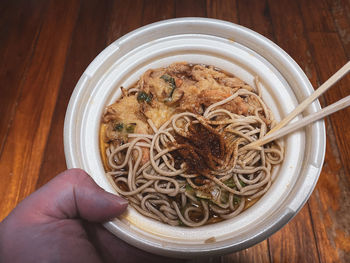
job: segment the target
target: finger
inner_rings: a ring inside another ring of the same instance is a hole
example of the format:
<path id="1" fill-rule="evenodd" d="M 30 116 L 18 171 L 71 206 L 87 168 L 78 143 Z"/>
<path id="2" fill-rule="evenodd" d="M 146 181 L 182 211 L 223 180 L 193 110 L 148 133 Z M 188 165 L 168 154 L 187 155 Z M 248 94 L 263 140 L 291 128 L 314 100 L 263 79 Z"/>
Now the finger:
<path id="1" fill-rule="evenodd" d="M 28 210 L 23 214 L 27 215 L 37 216 L 43 219 L 43 215 L 54 219 L 77 218 L 82 218 L 89 221 L 98 222 L 106 221 L 119 215 L 124 212 L 127 206 L 127 201 L 118 196 L 112 194 L 105 191 L 97 185 L 87 173 L 80 169 L 70 169 L 60 174 L 26 199 L 15 209 L 18 210 Z"/>

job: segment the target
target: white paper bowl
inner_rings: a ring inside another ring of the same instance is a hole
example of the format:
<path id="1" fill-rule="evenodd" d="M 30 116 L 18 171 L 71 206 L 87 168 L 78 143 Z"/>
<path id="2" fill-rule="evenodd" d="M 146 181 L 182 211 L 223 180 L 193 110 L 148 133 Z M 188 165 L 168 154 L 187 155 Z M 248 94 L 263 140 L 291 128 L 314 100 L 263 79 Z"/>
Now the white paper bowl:
<path id="1" fill-rule="evenodd" d="M 108 191 L 115 193 L 105 176 L 99 150 L 98 139 L 99 126 L 103 109 L 117 99 L 120 95 L 119 86 L 127 87 L 134 83 L 147 69 L 165 66 L 177 61 L 214 65 L 235 75 L 253 86 L 253 77 L 257 74 L 264 87 L 263 97 L 279 121 L 314 90 L 299 66 L 279 47 L 261 35 L 241 26 L 218 20 L 199 18 L 183 18 L 163 21 L 140 28 L 122 37 L 110 45 L 97 56 L 84 72 L 74 90 L 67 110 L 64 129 L 64 144 L 68 168 L 77 167 L 86 170 L 101 187 Z M 176 257 L 189 257 L 228 253 L 249 247 L 265 239 L 283 226 L 294 216 L 307 200 L 314 188 L 322 167 L 325 151 L 325 124 L 321 121 L 284 138 L 285 152 L 285 160 L 279 168 L 274 170 L 275 180 L 268 192 L 253 206 L 231 220 L 195 228 L 169 226 L 143 216 L 130 207 L 125 215 L 105 224 L 106 228 L 123 240 L 137 247 L 157 254 Z M 303 114 L 309 114 L 320 109 L 319 102 L 314 102 Z"/>

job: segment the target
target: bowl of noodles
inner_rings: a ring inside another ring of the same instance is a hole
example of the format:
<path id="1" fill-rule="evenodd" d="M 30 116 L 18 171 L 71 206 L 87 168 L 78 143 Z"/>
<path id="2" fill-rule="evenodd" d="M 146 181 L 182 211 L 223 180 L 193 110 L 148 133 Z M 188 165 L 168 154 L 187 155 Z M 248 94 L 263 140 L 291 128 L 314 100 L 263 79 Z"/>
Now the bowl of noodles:
<path id="1" fill-rule="evenodd" d="M 280 139 L 258 147 L 248 145 L 261 138 L 314 90 L 300 67 L 279 47 L 264 37 L 246 28 L 219 20 L 199 18 L 182 18 L 158 22 L 136 30 L 115 41 L 97 56 L 82 75 L 72 95 L 67 111 L 64 130 L 65 153 L 68 167 L 78 167 L 86 170 L 101 187 L 128 200 L 130 206 L 125 214 L 105 224 L 106 228 L 126 242 L 144 250 L 166 256 L 187 257 L 222 254 L 244 249 L 265 239 L 285 225 L 303 206 L 312 192 L 322 168 L 325 151 L 325 133 L 324 122 L 320 121 Z M 304 114 L 309 114 L 321 109 L 317 101 L 308 107 Z"/>

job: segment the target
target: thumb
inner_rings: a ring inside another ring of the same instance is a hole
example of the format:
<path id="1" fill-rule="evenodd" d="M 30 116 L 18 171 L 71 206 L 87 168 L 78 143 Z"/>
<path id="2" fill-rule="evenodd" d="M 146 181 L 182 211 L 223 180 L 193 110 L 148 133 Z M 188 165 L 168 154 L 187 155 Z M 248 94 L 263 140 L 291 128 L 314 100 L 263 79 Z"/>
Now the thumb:
<path id="1" fill-rule="evenodd" d="M 62 173 L 57 176 L 47 184 L 31 195 L 20 204 L 18 208 L 29 209 L 39 215 L 45 215 L 56 219 L 79 218 L 94 222 L 103 222 L 122 214 L 126 209 L 128 202 L 120 197 L 107 192 L 100 188 L 86 172 L 80 169 L 71 169 Z"/>

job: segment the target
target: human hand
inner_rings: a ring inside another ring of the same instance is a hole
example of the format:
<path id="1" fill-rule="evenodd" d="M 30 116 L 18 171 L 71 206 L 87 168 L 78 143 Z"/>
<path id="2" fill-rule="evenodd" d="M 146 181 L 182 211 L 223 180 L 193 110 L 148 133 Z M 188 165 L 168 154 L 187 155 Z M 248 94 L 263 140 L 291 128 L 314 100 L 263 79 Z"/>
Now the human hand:
<path id="1" fill-rule="evenodd" d="M 173 260 L 153 255 L 142 251 L 127 244 L 112 235 L 99 224 L 122 214 L 126 210 L 127 201 L 115 195 L 108 193 L 98 186 L 94 182 L 82 169 L 71 169 L 62 173 L 21 202 L 0 224 L 0 262 L 102 262 L 138 262 L 144 260 L 154 262 L 169 262 Z"/>

